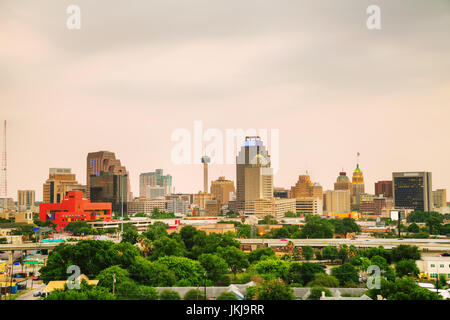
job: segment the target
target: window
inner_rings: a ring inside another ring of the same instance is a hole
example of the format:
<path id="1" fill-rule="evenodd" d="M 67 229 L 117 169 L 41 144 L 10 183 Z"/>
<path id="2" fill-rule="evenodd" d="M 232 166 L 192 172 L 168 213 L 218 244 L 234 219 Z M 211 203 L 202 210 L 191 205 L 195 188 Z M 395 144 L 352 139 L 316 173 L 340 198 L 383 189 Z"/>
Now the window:
<path id="1" fill-rule="evenodd" d="M 434 278 L 437 279 L 437 274 L 435 273 L 431 273 L 430 276 L 430 278 Z"/>
<path id="2" fill-rule="evenodd" d="M 434 266 L 435 268 L 435 264 L 431 264 L 432 269 Z"/>
<path id="3" fill-rule="evenodd" d="M 444 268 L 444 264 L 440 264 L 440 267 L 443 268 Z"/>

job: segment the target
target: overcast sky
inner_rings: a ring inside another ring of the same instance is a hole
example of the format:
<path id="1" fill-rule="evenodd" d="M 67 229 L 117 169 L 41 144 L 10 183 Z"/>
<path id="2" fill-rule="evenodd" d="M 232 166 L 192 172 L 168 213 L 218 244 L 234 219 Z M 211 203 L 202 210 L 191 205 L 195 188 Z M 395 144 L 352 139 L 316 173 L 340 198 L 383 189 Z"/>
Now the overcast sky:
<path id="1" fill-rule="evenodd" d="M 8 120 L 8 196 L 17 199 L 17 189 L 36 189 L 36 200 L 42 200 L 42 188 L 50 167 L 71 167 L 80 183 L 86 182 L 86 157 L 88 152 L 107 150 L 114 152 L 130 172 L 133 194 L 138 197 L 138 175 L 159 168 L 171 174 L 177 192 L 198 192 L 203 185 L 201 164 L 177 165 L 171 161 L 171 151 L 176 143 L 171 141 L 172 132 L 181 128 L 193 131 L 194 120 L 201 120 L 205 129 L 279 129 L 279 169 L 273 180 L 276 187 L 291 187 L 307 169 L 314 182 L 319 182 L 325 189 L 331 189 L 340 170 L 344 168 L 349 177 L 356 165 L 356 153 L 361 152 L 360 163 L 366 182 L 366 191 L 374 192 L 374 181 L 391 179 L 393 171 L 432 171 L 433 189 L 450 187 L 449 149 L 450 87 L 450 2 L 446 0 L 370 1 L 212 0 L 142 0 L 126 1 L 0 0 L 0 93 L 1 119 Z M 381 7 L 381 30 L 367 30 L 367 7 L 373 3 Z M 66 9 L 71 3 L 81 7 L 81 30 L 68 30 Z M 235 181 L 235 165 L 214 165 L 210 167 L 210 180 L 222 175 Z"/>

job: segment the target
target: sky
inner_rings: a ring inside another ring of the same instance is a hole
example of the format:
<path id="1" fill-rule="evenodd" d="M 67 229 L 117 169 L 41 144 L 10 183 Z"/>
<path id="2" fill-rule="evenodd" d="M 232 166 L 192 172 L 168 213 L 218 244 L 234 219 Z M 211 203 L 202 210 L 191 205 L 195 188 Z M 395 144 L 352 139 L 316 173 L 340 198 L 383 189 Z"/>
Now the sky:
<path id="1" fill-rule="evenodd" d="M 176 192 L 196 193 L 203 188 L 203 169 L 200 163 L 176 164 L 171 156 L 177 142 L 172 139 L 173 133 L 183 129 L 194 135 L 194 121 L 201 121 L 204 130 L 213 129 L 224 134 L 229 129 L 278 130 L 278 139 L 274 139 L 275 149 L 268 152 L 279 162 L 274 179 L 274 186 L 290 188 L 305 171 L 326 190 L 331 188 L 342 168 L 349 177 L 356 166 L 356 153 L 360 152 L 359 164 L 364 174 L 367 192 L 374 192 L 374 181 L 391 179 L 394 171 L 432 171 L 433 189 L 450 187 L 449 149 L 450 87 L 450 2 L 446 0 L 423 1 L 419 0 L 345 0 L 292 1 L 288 0 L 161 0 L 107 1 L 70 0 L 1 0 L 0 5 L 0 120 L 7 120 L 8 196 L 17 199 L 17 189 L 36 189 L 36 200 L 42 200 L 42 185 L 48 177 L 49 167 L 71 168 L 80 183 L 86 183 L 86 157 L 88 153 L 103 150 L 113 151 L 129 171 L 133 196 L 139 196 L 139 174 L 161 168 L 172 176 Z M 222 176 L 235 181 L 235 165 L 211 163 L 209 173 L 210 181 Z M 369 30 L 366 25 L 368 5 L 377 4 L 381 10 L 381 30 Z M 69 15 L 66 10 L 73 3 L 81 8 L 81 30 L 69 30 L 66 25 Z"/>

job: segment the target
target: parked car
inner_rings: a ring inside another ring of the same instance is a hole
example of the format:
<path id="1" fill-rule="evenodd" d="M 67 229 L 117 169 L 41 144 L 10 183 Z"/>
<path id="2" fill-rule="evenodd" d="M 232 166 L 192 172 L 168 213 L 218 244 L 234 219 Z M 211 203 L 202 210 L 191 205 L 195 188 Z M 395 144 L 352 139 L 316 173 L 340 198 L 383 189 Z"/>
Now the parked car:
<path id="1" fill-rule="evenodd" d="M 39 291 L 37 291 L 33 293 L 33 297 L 37 297 L 41 296 L 41 292 Z"/>
<path id="2" fill-rule="evenodd" d="M 444 253 L 442 253 L 441 256 L 445 256 L 446 257 L 450 256 L 450 253 L 446 252 Z"/>
<path id="3" fill-rule="evenodd" d="M 33 275 L 32 280 L 39 280 L 39 276 L 34 276 Z"/>

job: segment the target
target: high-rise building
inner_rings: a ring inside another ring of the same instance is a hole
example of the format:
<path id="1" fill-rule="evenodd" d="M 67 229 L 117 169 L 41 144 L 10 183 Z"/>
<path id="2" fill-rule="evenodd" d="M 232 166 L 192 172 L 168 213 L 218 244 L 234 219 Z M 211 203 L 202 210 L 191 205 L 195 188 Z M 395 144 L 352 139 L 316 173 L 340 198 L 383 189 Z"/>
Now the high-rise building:
<path id="1" fill-rule="evenodd" d="M 326 202 L 326 213 L 347 213 L 351 212 L 350 201 L 350 190 L 328 190 L 325 192 Z"/>
<path id="2" fill-rule="evenodd" d="M 357 166 L 353 173 L 352 180 L 352 204 L 354 208 L 355 209 L 359 209 L 360 201 L 360 194 L 361 194 L 365 193 L 363 173 L 359 167 L 358 163 Z"/>
<path id="3" fill-rule="evenodd" d="M 202 164 L 203 162 L 204 174 L 204 190 L 203 192 L 207 193 L 208 191 L 208 165 L 210 162 L 210 157 L 206 156 L 203 156 L 201 159 Z"/>
<path id="4" fill-rule="evenodd" d="M 139 198 L 135 199 L 131 200 L 133 201 L 127 203 L 127 211 L 128 215 L 132 216 L 136 214 L 137 213 L 144 213 L 150 216 L 154 208 L 158 208 L 161 211 L 166 211 L 166 204 L 167 200 L 163 199 L 154 199 L 142 198 Z"/>
<path id="5" fill-rule="evenodd" d="M 206 207 L 206 201 L 211 200 L 212 200 L 212 196 L 211 193 L 200 192 L 196 194 L 194 194 L 193 199 L 193 204 L 201 209 L 205 209 Z"/>
<path id="6" fill-rule="evenodd" d="M 446 206 L 447 202 L 446 193 L 446 189 L 438 189 L 434 191 L 432 191 L 433 203 L 433 207 L 436 208 L 442 208 Z"/>
<path id="7" fill-rule="evenodd" d="M 319 183 L 312 183 L 309 175 L 305 174 L 307 175 L 299 175 L 298 181 L 297 182 L 295 186 L 291 187 L 291 198 L 315 197 L 323 201 L 323 190 Z"/>
<path id="8" fill-rule="evenodd" d="M 274 187 L 273 196 L 276 198 L 285 198 L 283 199 L 291 198 L 290 189 L 280 188 L 278 188 Z"/>
<path id="9" fill-rule="evenodd" d="M 127 199 L 128 191 L 127 174 L 115 174 L 112 172 L 101 171 L 98 175 L 90 175 L 90 190 L 91 202 L 111 203 L 113 212 L 121 213 L 122 209 L 125 214 L 127 211 Z"/>
<path id="10" fill-rule="evenodd" d="M 34 206 L 35 202 L 35 190 L 18 190 L 17 203 L 17 207 L 25 209 L 29 209 Z"/>
<path id="11" fill-rule="evenodd" d="M 386 198 L 392 198 L 393 196 L 393 185 L 392 181 L 379 181 L 375 183 L 375 195 L 378 196 L 382 196 Z"/>
<path id="12" fill-rule="evenodd" d="M 173 193 L 172 186 L 172 177 L 170 174 L 164 175 L 163 173 L 163 169 L 157 169 L 153 172 L 141 173 L 139 177 L 139 183 L 140 189 L 139 193 L 140 197 L 151 198 L 150 193 L 150 188 L 157 187 L 164 188 L 165 195 L 169 195 Z"/>
<path id="13" fill-rule="evenodd" d="M 72 174 L 70 168 L 49 168 L 49 177 L 46 181 L 43 186 L 43 203 L 59 203 L 65 198 L 66 194 L 70 191 L 82 191 L 85 196 L 87 193 L 86 186 L 81 185 L 77 182 L 75 174 Z"/>
<path id="14" fill-rule="evenodd" d="M 166 211 L 168 212 L 172 212 L 176 215 L 187 215 L 189 211 L 189 205 L 188 201 L 183 200 L 176 198 L 172 198 L 174 199 L 166 200 Z"/>
<path id="15" fill-rule="evenodd" d="M 87 196 L 90 200 L 90 180 L 92 175 L 98 176 L 102 172 L 110 172 L 116 175 L 122 175 L 127 174 L 127 196 L 126 201 L 131 201 L 133 198 L 131 191 L 130 185 L 129 174 L 124 166 L 122 165 L 120 160 L 116 158 L 114 152 L 104 151 L 97 152 L 88 153 L 87 158 Z"/>
<path id="16" fill-rule="evenodd" d="M 340 190 L 348 190 L 350 191 L 350 195 L 352 195 L 353 189 L 351 181 L 350 181 L 349 177 L 346 176 L 346 172 L 342 171 L 343 172 L 340 172 L 338 177 L 335 183 L 334 184 L 334 189 L 335 191 Z"/>
<path id="17" fill-rule="evenodd" d="M 296 204 L 296 213 L 310 214 L 315 215 L 322 215 L 323 213 L 323 201 L 316 197 L 297 197 L 299 198 L 295 198 Z"/>
<path id="18" fill-rule="evenodd" d="M 234 194 L 236 192 L 234 184 L 234 182 L 230 180 L 226 180 L 225 177 L 221 176 L 216 180 L 211 182 L 211 192 L 212 198 L 217 200 L 217 201 L 220 205 L 227 204 L 230 200 L 230 194 Z"/>
<path id="19" fill-rule="evenodd" d="M 270 166 L 271 164 L 269 155 L 259 136 L 247 136 L 236 159 L 236 200 L 229 203 L 230 210 L 247 211 L 247 208 L 254 207 L 254 205 L 248 206 L 249 201 L 259 201 L 261 200 L 270 202 L 273 198 L 273 172 Z"/>
<path id="20" fill-rule="evenodd" d="M 360 205 L 359 210 L 361 214 L 368 215 L 375 215 L 376 209 L 374 200 L 376 196 L 371 194 L 363 193 L 364 194 L 360 194 Z"/>
<path id="21" fill-rule="evenodd" d="M 393 172 L 393 193 L 395 208 L 411 209 L 426 212 L 432 210 L 432 176 L 431 172 Z"/>

